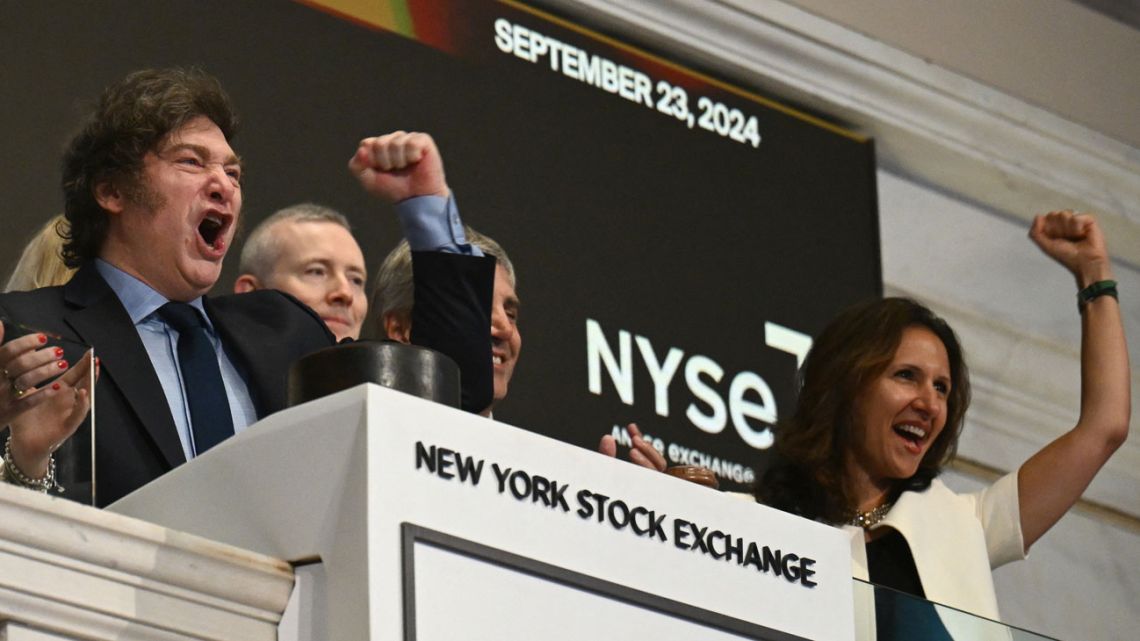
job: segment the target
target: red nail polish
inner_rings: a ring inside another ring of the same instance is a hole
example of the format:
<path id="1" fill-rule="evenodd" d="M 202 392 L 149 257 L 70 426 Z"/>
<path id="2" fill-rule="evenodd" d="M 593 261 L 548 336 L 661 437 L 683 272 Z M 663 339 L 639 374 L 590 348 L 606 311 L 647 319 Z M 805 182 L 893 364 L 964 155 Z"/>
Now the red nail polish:
<path id="1" fill-rule="evenodd" d="M 60 360 L 62 361 L 58 361 L 57 366 L 61 369 L 66 369 L 68 366 L 68 362 L 65 360 Z"/>
<path id="2" fill-rule="evenodd" d="M 62 358 L 64 354 L 64 350 L 62 348 L 56 347 L 54 350 L 55 355 L 57 359 Z"/>
<path id="3" fill-rule="evenodd" d="M 45 344 L 47 341 L 47 336 L 43 334 L 39 334 L 38 336 L 38 340 L 40 344 Z"/>
<path id="4" fill-rule="evenodd" d="M 57 382 L 56 382 L 52 384 L 52 389 L 58 391 L 61 387 L 59 383 Z"/>

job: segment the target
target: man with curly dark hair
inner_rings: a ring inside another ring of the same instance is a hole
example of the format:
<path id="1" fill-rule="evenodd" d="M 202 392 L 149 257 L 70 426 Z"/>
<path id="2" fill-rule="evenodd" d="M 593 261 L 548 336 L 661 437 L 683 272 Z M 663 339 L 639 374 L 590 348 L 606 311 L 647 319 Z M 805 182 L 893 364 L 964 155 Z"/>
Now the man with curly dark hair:
<path id="1" fill-rule="evenodd" d="M 233 241 L 242 205 L 242 161 L 231 146 L 239 120 L 217 79 L 195 68 L 136 71 L 106 88 L 91 115 L 63 155 L 63 189 L 68 227 L 63 253 L 66 264 L 79 270 L 67 285 L 0 295 L 4 331 L 23 325 L 40 331 L 18 338 L 12 331 L 0 349 L 0 420 L 10 429 L 0 480 L 43 490 L 65 487 L 68 497 L 107 505 L 287 404 L 287 373 L 294 360 L 336 342 L 318 314 L 293 297 L 271 288 L 235 296 L 205 297 L 221 275 L 222 262 Z M 460 364 L 463 408 L 479 412 L 492 402 L 491 345 L 486 340 L 494 278 L 494 259 L 427 251 L 422 259 L 432 266 L 417 273 L 416 325 L 424 330 L 417 344 L 438 349 Z M 442 181 L 439 162 L 395 170 L 361 156 L 353 168 L 378 196 L 413 207 L 447 185 L 431 187 L 433 176 Z M 98 370 L 98 426 L 92 475 L 92 429 L 85 419 L 91 399 L 91 368 Z M 77 345 L 93 345 L 99 351 L 101 369 Z"/>
<path id="2" fill-rule="evenodd" d="M 49 349 L 57 370 L 87 371 L 90 357 L 65 343 L 0 356 L 9 385 L 1 392 L 21 397 L 52 393 L 52 402 L 45 402 L 11 420 L 4 474 L 6 480 L 42 489 L 58 486 L 53 452 L 60 446 L 58 479 L 72 499 L 94 498 L 99 505 L 110 503 L 286 404 L 286 372 L 294 359 L 335 342 L 317 315 L 291 297 L 269 290 L 250 295 L 213 298 L 204 296 L 220 276 L 223 260 L 233 239 L 242 205 L 242 162 L 231 146 L 238 119 L 217 79 L 195 68 L 136 71 L 105 89 L 92 114 L 64 152 L 63 182 L 68 230 L 63 254 L 66 262 L 79 270 L 67 285 L 0 296 L 0 314 L 12 321 L 41 330 L 44 345 L 51 334 L 97 349 L 102 363 L 98 391 L 98 435 L 94 448 L 96 486 L 91 488 L 91 458 L 81 454 L 90 448 L 92 433 L 84 418 L 90 394 L 88 377 L 69 373 L 49 385 L 41 363 Z"/>

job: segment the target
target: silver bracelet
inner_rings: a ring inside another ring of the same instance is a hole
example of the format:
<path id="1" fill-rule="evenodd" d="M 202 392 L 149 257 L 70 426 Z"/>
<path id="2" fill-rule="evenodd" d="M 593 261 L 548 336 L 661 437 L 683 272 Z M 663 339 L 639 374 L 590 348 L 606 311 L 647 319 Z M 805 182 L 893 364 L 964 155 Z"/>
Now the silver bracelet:
<path id="1" fill-rule="evenodd" d="M 31 479 L 16 466 L 11 455 L 11 436 L 9 436 L 5 445 L 3 463 L 0 467 L 0 479 L 12 484 L 45 493 L 54 490 L 62 493 L 65 489 L 56 482 L 56 466 L 54 454 L 50 455 L 48 469 L 45 475 L 39 479 Z"/>

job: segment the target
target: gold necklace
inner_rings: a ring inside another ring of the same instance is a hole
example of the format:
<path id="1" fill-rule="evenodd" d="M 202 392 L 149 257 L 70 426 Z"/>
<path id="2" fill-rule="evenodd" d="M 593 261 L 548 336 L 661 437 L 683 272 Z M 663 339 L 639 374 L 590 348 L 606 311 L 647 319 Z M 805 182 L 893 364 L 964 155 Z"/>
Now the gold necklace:
<path id="1" fill-rule="evenodd" d="M 856 511 L 854 516 L 846 524 L 863 528 L 865 530 L 869 530 L 883 519 L 893 505 L 893 502 L 887 502 L 867 512 L 860 512 Z"/>

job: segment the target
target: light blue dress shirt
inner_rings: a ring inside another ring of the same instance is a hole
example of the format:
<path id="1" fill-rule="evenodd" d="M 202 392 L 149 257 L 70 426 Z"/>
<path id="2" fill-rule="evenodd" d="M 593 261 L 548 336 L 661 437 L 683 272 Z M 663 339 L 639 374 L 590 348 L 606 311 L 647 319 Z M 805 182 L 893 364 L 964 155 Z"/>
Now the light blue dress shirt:
<path id="1" fill-rule="evenodd" d="M 466 238 L 454 196 L 444 197 L 430 195 L 410 198 L 396 204 L 396 211 L 404 236 L 408 240 L 410 248 L 415 251 L 436 251 L 477 256 L 484 256 L 483 252 L 476 246 L 469 244 Z"/>
<path id="2" fill-rule="evenodd" d="M 166 324 L 157 314 L 157 310 L 169 301 L 146 284 L 102 260 L 96 260 L 96 268 L 119 298 L 131 319 L 149 356 L 164 391 L 187 461 L 196 455 L 187 399 L 177 354 L 178 332 Z M 408 199 L 396 205 L 398 219 L 411 248 L 416 251 L 437 251 L 477 256 L 485 255 L 480 249 L 467 241 L 454 197 L 421 196 Z M 201 312 L 207 323 L 207 333 L 216 351 L 236 434 L 256 421 L 257 417 L 247 385 L 227 355 L 203 307 L 202 298 L 189 303 Z"/>
<path id="3" fill-rule="evenodd" d="M 177 348 L 178 332 L 166 324 L 157 314 L 157 310 L 170 301 L 146 284 L 101 259 L 96 259 L 96 268 L 121 301 L 137 331 L 162 386 L 187 460 L 191 459 L 196 455 L 185 387 L 178 361 Z M 247 385 L 227 355 L 204 309 L 201 297 L 188 303 L 201 312 L 207 323 L 207 332 L 216 352 L 230 407 L 235 433 L 240 432 L 258 419 Z"/>

